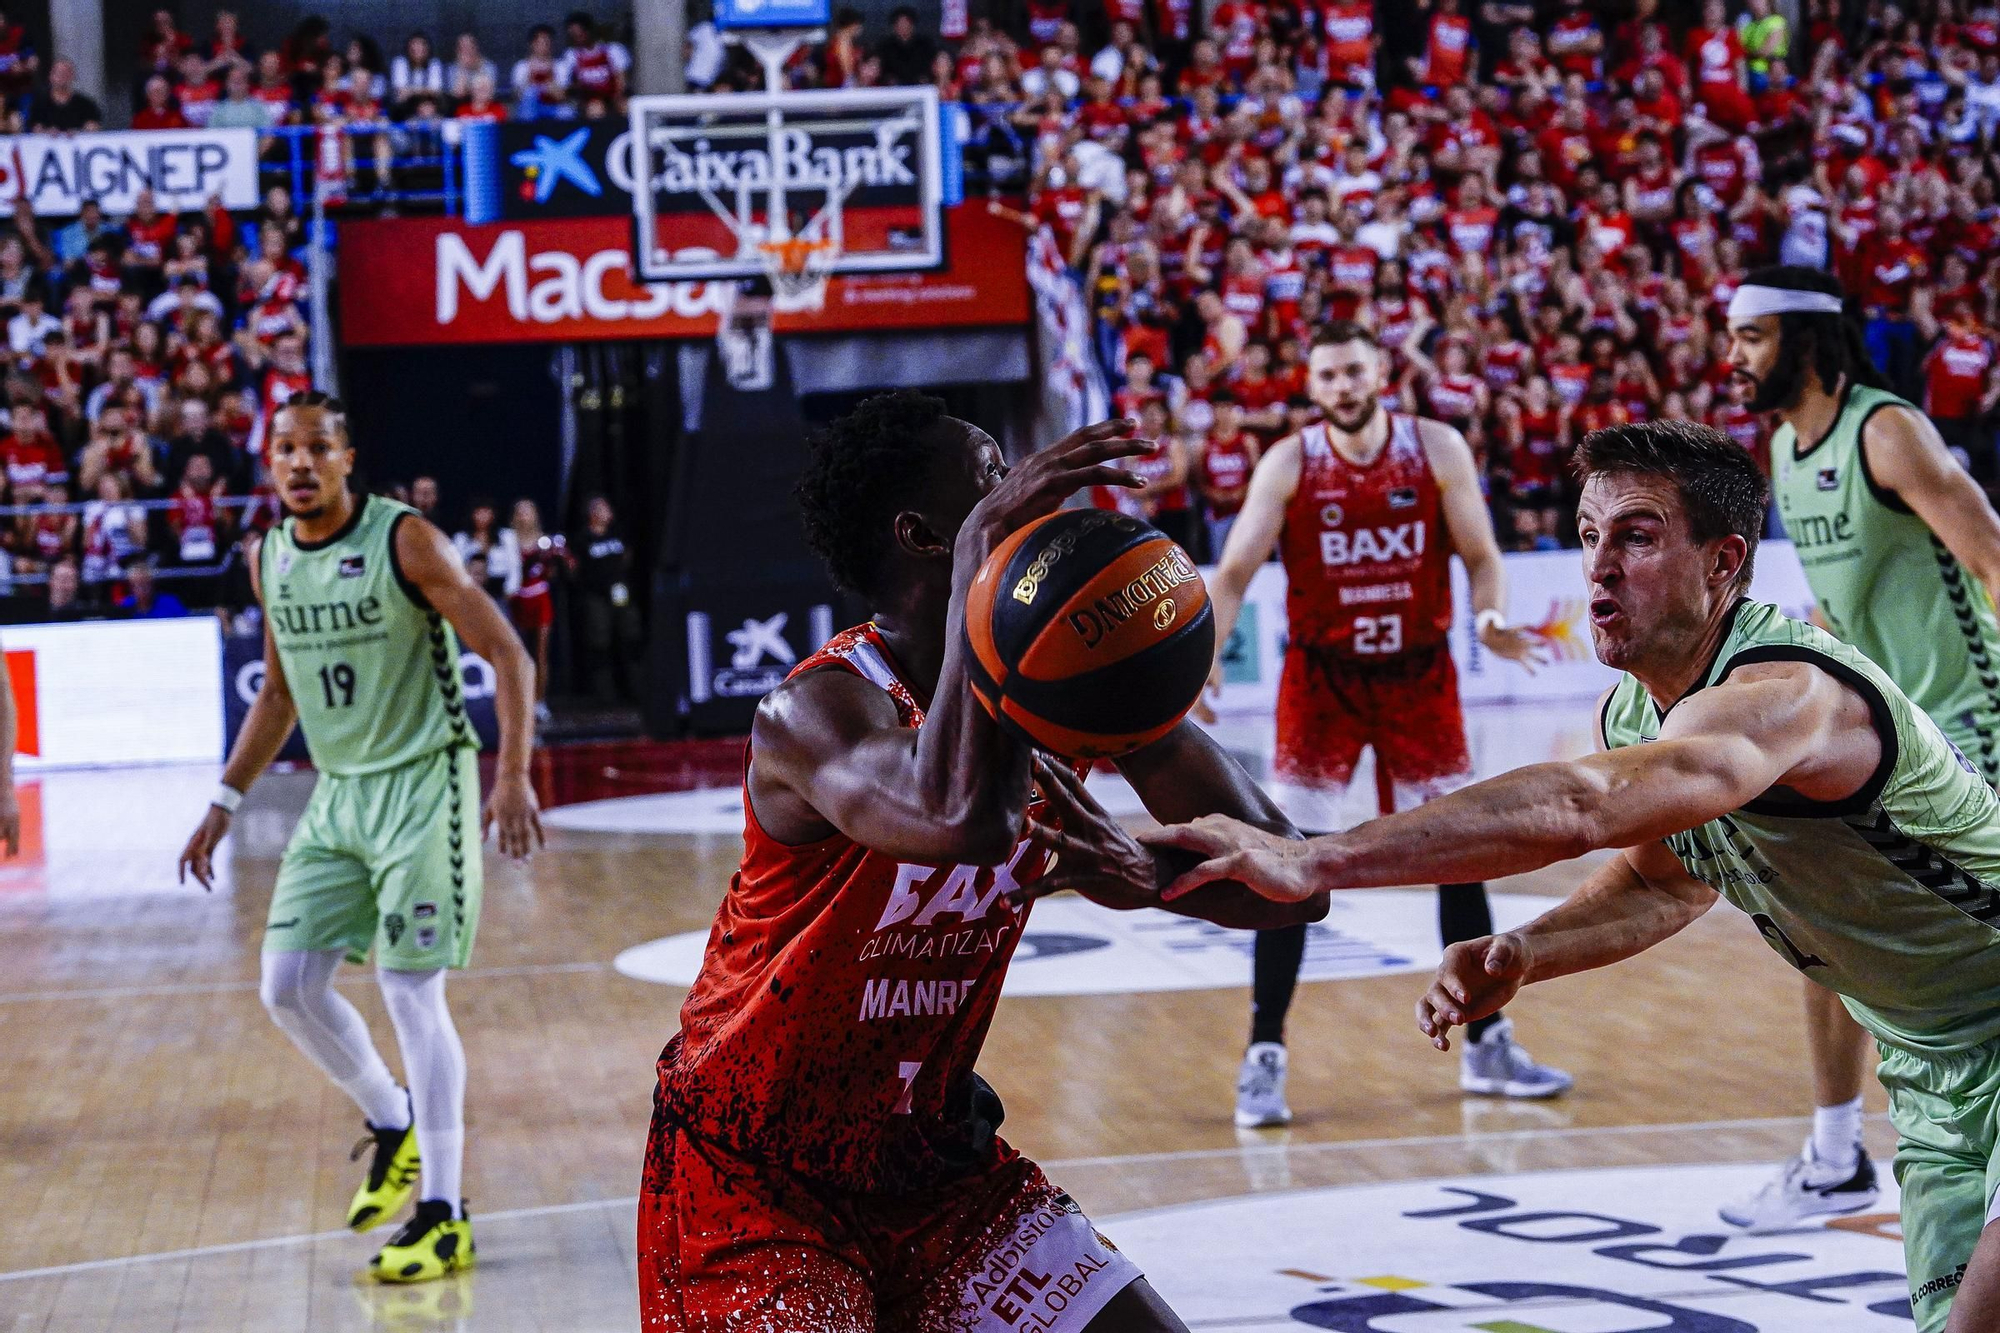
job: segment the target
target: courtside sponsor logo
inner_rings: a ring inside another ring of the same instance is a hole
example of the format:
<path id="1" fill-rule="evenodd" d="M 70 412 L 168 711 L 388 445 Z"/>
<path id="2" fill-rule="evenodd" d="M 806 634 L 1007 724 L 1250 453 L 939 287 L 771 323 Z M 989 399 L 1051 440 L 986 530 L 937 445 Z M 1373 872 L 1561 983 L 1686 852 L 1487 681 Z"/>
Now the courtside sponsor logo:
<path id="1" fill-rule="evenodd" d="M 1061 895 L 1035 904 L 1007 973 L 1002 994 L 1013 996 L 1143 993 L 1243 986 L 1248 983 L 1254 935 L 1155 910 L 1112 912 L 1076 898 Z M 1321 981 L 1431 972 L 1440 960 L 1434 891 L 1382 890 L 1335 894 L 1327 919 L 1309 926 L 1301 980 Z M 955 930 L 920 930 L 895 921 L 862 945 L 861 959 L 975 957 L 1004 944 L 1009 926 L 996 920 Z M 705 928 L 626 949 L 614 963 L 624 975 L 668 985 L 690 986 L 700 966 L 709 933 Z M 1499 893 L 1491 899 L 1498 928 L 1513 929 L 1546 909 L 1549 899 Z M 921 894 L 913 884 L 894 901 L 907 913 L 921 916 L 920 902 L 941 903 L 940 892 Z M 884 1017 L 896 998 L 893 986 L 881 996 L 881 1013 L 870 1012 L 872 1001 L 863 995 L 862 1017 Z M 975 894 L 968 911 L 981 915 L 979 885 L 968 880 L 952 894 Z M 966 993 L 961 989 L 952 1002 L 963 1006 Z"/>
<path id="2" fill-rule="evenodd" d="M 1076 1230 L 1088 1226 L 1066 1195 L 1022 1219 L 1016 1229 L 987 1259 L 984 1269 L 967 1282 L 966 1303 L 991 1319 L 979 1326 L 1029 1330 L 1057 1328 L 1057 1317 L 1088 1290 L 1092 1279 L 1110 1266 L 1103 1258 L 1076 1252 Z"/>
<path id="3" fill-rule="evenodd" d="M 1102 1219 L 1101 1225 L 1191 1327 L 1226 1327 L 1233 1333 L 1293 1333 L 1302 1328 L 1368 1333 L 1904 1333 L 1912 1327 L 1893 1188 L 1885 1177 L 1883 1212 L 1768 1237 L 1747 1237 L 1720 1224 L 1715 1209 L 1767 1181 L 1770 1164 L 1572 1171 L 1270 1193 Z"/>

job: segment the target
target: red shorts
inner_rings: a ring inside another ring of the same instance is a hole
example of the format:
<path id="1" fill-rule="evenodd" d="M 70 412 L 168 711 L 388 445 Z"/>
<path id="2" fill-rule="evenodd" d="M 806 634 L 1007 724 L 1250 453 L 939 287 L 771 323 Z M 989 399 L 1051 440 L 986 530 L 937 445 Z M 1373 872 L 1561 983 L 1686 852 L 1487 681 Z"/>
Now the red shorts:
<path id="1" fill-rule="evenodd" d="M 642 1327 L 648 1333 L 973 1333 L 1078 1332 L 1121 1290 L 1142 1275 L 1137 1267 L 1094 1230 L 1073 1201 L 1050 1183 L 1037 1165 L 1001 1142 L 989 1168 L 934 1191 L 902 1197 L 847 1196 L 754 1167 L 691 1139 L 654 1117 L 636 1228 Z"/>
<path id="2" fill-rule="evenodd" d="M 510 599 L 510 609 L 516 628 L 524 634 L 553 626 L 553 597 L 545 590 L 540 592 L 523 595 L 518 594 Z"/>
<path id="3" fill-rule="evenodd" d="M 1381 810 L 1406 809 L 1470 783 L 1473 773 L 1453 662 L 1448 647 L 1441 644 L 1364 666 L 1351 657 L 1293 647 L 1286 652 L 1278 691 L 1274 772 L 1279 781 L 1317 790 L 1339 792 L 1348 787 L 1364 746 L 1374 748 Z"/>

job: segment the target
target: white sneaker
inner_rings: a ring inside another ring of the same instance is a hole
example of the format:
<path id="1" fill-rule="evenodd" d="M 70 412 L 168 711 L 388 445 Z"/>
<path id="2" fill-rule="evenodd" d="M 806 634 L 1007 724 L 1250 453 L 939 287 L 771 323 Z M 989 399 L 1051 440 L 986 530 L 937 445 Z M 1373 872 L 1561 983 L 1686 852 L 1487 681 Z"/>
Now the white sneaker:
<path id="1" fill-rule="evenodd" d="M 1463 1091 L 1475 1094 L 1537 1099 L 1557 1096 L 1573 1087 L 1573 1078 L 1564 1071 L 1536 1063 L 1525 1049 L 1514 1042 L 1512 1020 L 1503 1018 L 1490 1026 L 1477 1042 L 1466 1042 L 1462 1053 L 1459 1083 Z"/>
<path id="2" fill-rule="evenodd" d="M 1246 1052 L 1239 1070 L 1235 1123 L 1240 1128 L 1258 1128 L 1285 1125 L 1291 1122 L 1292 1114 L 1285 1101 L 1287 1050 L 1281 1043 L 1253 1043 Z"/>
<path id="3" fill-rule="evenodd" d="M 1785 1163 L 1778 1175 L 1748 1197 L 1718 1209 L 1722 1220 L 1753 1235 L 1776 1233 L 1810 1224 L 1816 1218 L 1849 1214 L 1866 1209 L 1876 1201 L 1879 1191 L 1875 1167 L 1865 1150 L 1860 1150 L 1854 1167 L 1831 1167 L 1820 1161 L 1809 1139 L 1802 1152 Z"/>

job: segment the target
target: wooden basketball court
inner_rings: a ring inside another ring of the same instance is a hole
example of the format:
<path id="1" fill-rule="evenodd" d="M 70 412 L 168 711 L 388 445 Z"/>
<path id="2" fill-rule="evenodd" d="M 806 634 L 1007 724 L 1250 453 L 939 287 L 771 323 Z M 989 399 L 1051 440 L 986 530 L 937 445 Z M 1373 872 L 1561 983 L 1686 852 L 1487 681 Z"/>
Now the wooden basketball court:
<path id="1" fill-rule="evenodd" d="M 619 975 L 611 960 L 633 944 L 706 927 L 739 852 L 733 835 L 559 832 L 527 867 L 489 861 L 487 903 L 474 967 L 451 980 L 451 999 L 469 1057 L 467 1184 L 481 1258 L 473 1274 L 429 1288 L 379 1289 L 361 1275 L 377 1241 L 341 1230 L 360 1117 L 267 1020 L 256 995 L 257 953 L 276 860 L 311 777 L 279 774 L 254 790 L 228 856 L 231 883 L 214 896 L 173 884 L 173 857 L 212 787 L 212 772 L 181 768 L 118 775 L 52 774 L 28 785 L 34 847 L 0 877 L 0 1174 L 0 1329 L 9 1330 L 628 1330 L 637 1326 L 631 1227 L 655 1060 L 685 991 Z M 1432 1052 L 1412 1025 L 1421 976 L 1402 974 L 1304 985 L 1292 1019 L 1291 1129 L 1243 1136 L 1232 1127 L 1233 1079 L 1247 1028 L 1247 987 L 1006 999 L 980 1067 L 1007 1103 L 1006 1133 L 1098 1218 L 1236 1196 L 1328 1186 L 1625 1166 L 1777 1161 L 1797 1149 L 1809 1104 L 1797 983 L 1739 914 L 1721 907 L 1679 939 L 1631 964 L 1534 988 L 1511 1011 L 1534 1054 L 1575 1073 L 1577 1090 L 1559 1101 L 1522 1106 L 1460 1097 L 1454 1058 Z M 578 750 L 547 764 L 543 789 L 557 800 L 732 780 L 733 746 L 614 754 Z M 1195 1328 L 1285 1328 L 1282 1291 L 1264 1308 L 1190 1318 Z M 343 983 L 398 1064 L 370 972 L 354 968 Z M 1345 1217 L 1315 1215 L 1322 1271 L 1339 1263 Z M 1579 875 L 1571 866 L 1494 887 L 1556 896 Z M 1554 1321 L 1556 1330 L 1651 1328 L 1667 1324 Z M 1517 1321 L 1421 1324 L 1421 1328 L 1540 1329 Z M 1872 1114 L 1870 1148 L 1886 1164 L 1892 1139 Z M 1172 1299 L 1189 1278 L 1155 1265 L 1156 1284 Z M 1827 1307 L 1798 1328 L 1850 1328 Z M 63 813 L 100 802 L 95 827 Z M 1898 1247 L 1882 1244 L 1879 1262 L 1900 1271 Z"/>

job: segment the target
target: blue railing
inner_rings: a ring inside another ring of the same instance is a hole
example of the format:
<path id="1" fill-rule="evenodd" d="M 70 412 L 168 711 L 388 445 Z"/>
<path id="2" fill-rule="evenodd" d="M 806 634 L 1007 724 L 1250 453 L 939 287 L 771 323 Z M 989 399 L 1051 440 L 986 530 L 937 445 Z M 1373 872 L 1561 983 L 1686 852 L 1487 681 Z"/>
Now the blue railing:
<path id="1" fill-rule="evenodd" d="M 461 212 L 463 193 L 463 123 L 448 120 L 433 127 L 391 123 L 341 127 L 350 142 L 353 185 L 367 182 L 369 189 L 351 188 L 343 192 L 344 200 L 351 205 L 436 208 L 448 213 Z M 310 216 L 318 177 L 319 126 L 286 126 L 260 132 L 260 184 L 265 188 L 281 183 L 290 191 L 295 211 Z M 387 182 L 378 173 L 376 145 L 381 138 L 389 142 Z"/>

